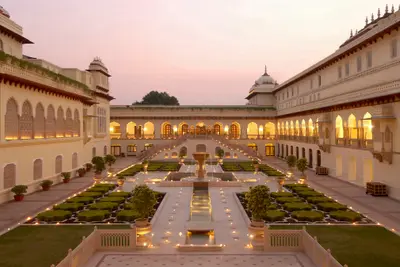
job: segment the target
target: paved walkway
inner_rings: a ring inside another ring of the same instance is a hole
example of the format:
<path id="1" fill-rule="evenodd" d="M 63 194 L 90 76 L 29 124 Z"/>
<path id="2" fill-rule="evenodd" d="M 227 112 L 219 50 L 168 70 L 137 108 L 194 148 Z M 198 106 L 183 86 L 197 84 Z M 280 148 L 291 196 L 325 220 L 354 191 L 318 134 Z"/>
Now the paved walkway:
<path id="1" fill-rule="evenodd" d="M 396 200 L 386 197 L 375 197 L 365 194 L 365 188 L 353 184 L 330 176 L 316 175 L 314 171 L 306 171 L 306 173 L 310 186 L 322 192 L 336 200 L 351 207 L 356 211 L 360 212 L 389 229 L 399 233 L 400 229 L 400 202 Z M 272 158 L 264 161 L 271 166 L 287 172 L 288 168 L 286 162 L 276 158 Z"/>
<path id="2" fill-rule="evenodd" d="M 22 202 L 15 202 L 13 201 L 6 203 L 0 205 L 0 234 L 4 233 L 7 230 L 30 216 L 34 216 L 35 214 L 53 206 L 55 204 L 70 196 L 83 190 L 93 184 L 93 172 L 89 172 L 83 177 L 75 178 L 66 184 L 62 183 L 54 186 L 48 191 L 38 191 L 29 195 L 26 195 Z M 113 166 L 114 171 L 120 170 L 134 163 L 137 159 L 133 158 L 127 157 L 125 158 L 118 158 L 116 163 Z"/>

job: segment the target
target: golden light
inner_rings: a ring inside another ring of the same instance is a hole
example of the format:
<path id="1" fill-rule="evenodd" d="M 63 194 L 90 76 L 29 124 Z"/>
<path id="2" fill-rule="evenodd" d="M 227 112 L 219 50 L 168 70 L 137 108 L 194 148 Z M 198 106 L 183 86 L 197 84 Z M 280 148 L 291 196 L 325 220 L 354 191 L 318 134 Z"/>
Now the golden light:
<path id="1" fill-rule="evenodd" d="M 176 131 L 178 130 L 176 126 L 174 126 L 173 129 L 174 132 L 178 132 Z"/>
<path id="2" fill-rule="evenodd" d="M 111 126 L 109 130 L 111 131 L 109 132 L 114 132 L 114 127 Z"/>
<path id="3" fill-rule="evenodd" d="M 229 131 L 229 127 L 226 125 L 224 129 L 225 132 L 227 133 Z"/>

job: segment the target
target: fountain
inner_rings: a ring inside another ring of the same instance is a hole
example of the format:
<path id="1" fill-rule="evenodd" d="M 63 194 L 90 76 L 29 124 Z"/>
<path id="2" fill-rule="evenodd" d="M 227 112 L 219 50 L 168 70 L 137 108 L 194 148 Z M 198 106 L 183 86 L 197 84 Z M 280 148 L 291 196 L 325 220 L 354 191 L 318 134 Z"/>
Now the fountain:
<path id="1" fill-rule="evenodd" d="M 198 173 L 197 175 L 199 179 L 204 179 L 205 175 L 205 164 L 204 164 L 207 159 L 208 159 L 210 154 L 205 152 L 196 152 L 192 154 L 194 159 L 198 162 Z"/>

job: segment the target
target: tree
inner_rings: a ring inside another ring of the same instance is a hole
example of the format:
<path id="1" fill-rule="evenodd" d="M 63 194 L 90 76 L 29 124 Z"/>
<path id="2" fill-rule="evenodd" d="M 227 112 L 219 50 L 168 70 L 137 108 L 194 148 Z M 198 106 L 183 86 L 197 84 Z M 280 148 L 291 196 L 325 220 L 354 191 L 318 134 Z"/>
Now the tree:
<path id="1" fill-rule="evenodd" d="M 263 185 L 258 185 L 254 187 L 250 187 L 250 191 L 249 191 L 245 193 L 245 198 L 247 201 L 247 206 L 248 208 L 251 212 L 253 221 L 259 221 L 261 220 L 268 209 L 269 204 L 270 206 L 269 193 L 269 189 L 267 186 Z"/>
<path id="2" fill-rule="evenodd" d="M 133 103 L 133 105 L 179 105 L 179 101 L 178 100 L 175 96 L 171 96 L 166 92 L 151 91 L 142 98 L 142 101 Z"/>
<path id="3" fill-rule="evenodd" d="M 289 155 L 288 157 L 287 155 L 286 161 L 288 165 L 289 168 L 292 168 L 296 166 L 296 164 L 297 158 L 293 155 Z"/>
<path id="4" fill-rule="evenodd" d="M 304 175 L 304 171 L 307 169 L 307 165 L 308 165 L 307 159 L 303 158 L 302 158 L 298 160 L 297 160 L 296 164 L 297 168 L 302 174 L 303 175 Z"/>

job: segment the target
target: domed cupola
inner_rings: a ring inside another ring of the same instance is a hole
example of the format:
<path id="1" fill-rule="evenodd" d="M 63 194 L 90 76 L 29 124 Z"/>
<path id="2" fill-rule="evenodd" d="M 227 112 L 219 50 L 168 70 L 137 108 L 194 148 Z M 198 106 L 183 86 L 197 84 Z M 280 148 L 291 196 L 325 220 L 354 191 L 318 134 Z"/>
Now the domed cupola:
<path id="1" fill-rule="evenodd" d="M 267 69 L 265 65 L 265 71 L 263 75 L 257 80 L 255 82 L 256 85 L 269 84 L 276 84 L 276 81 L 267 73 Z"/>
<path id="2" fill-rule="evenodd" d="M 248 104 L 253 105 L 273 105 L 274 98 L 273 96 L 273 92 L 276 87 L 279 84 L 267 73 L 267 69 L 265 65 L 265 67 L 264 74 L 258 79 L 255 82 L 251 88 L 250 88 L 248 96 L 245 98 L 250 101 L 249 102 Z"/>
<path id="3" fill-rule="evenodd" d="M 8 18 L 10 18 L 10 15 L 8 11 L 1 6 L 0 7 L 0 14 L 1 14 L 7 17 Z"/>
<path id="4" fill-rule="evenodd" d="M 88 70 L 89 71 L 98 71 L 102 73 L 108 77 L 112 77 L 111 76 L 108 71 L 108 70 L 105 65 L 99 57 L 96 57 L 90 64 Z"/>

